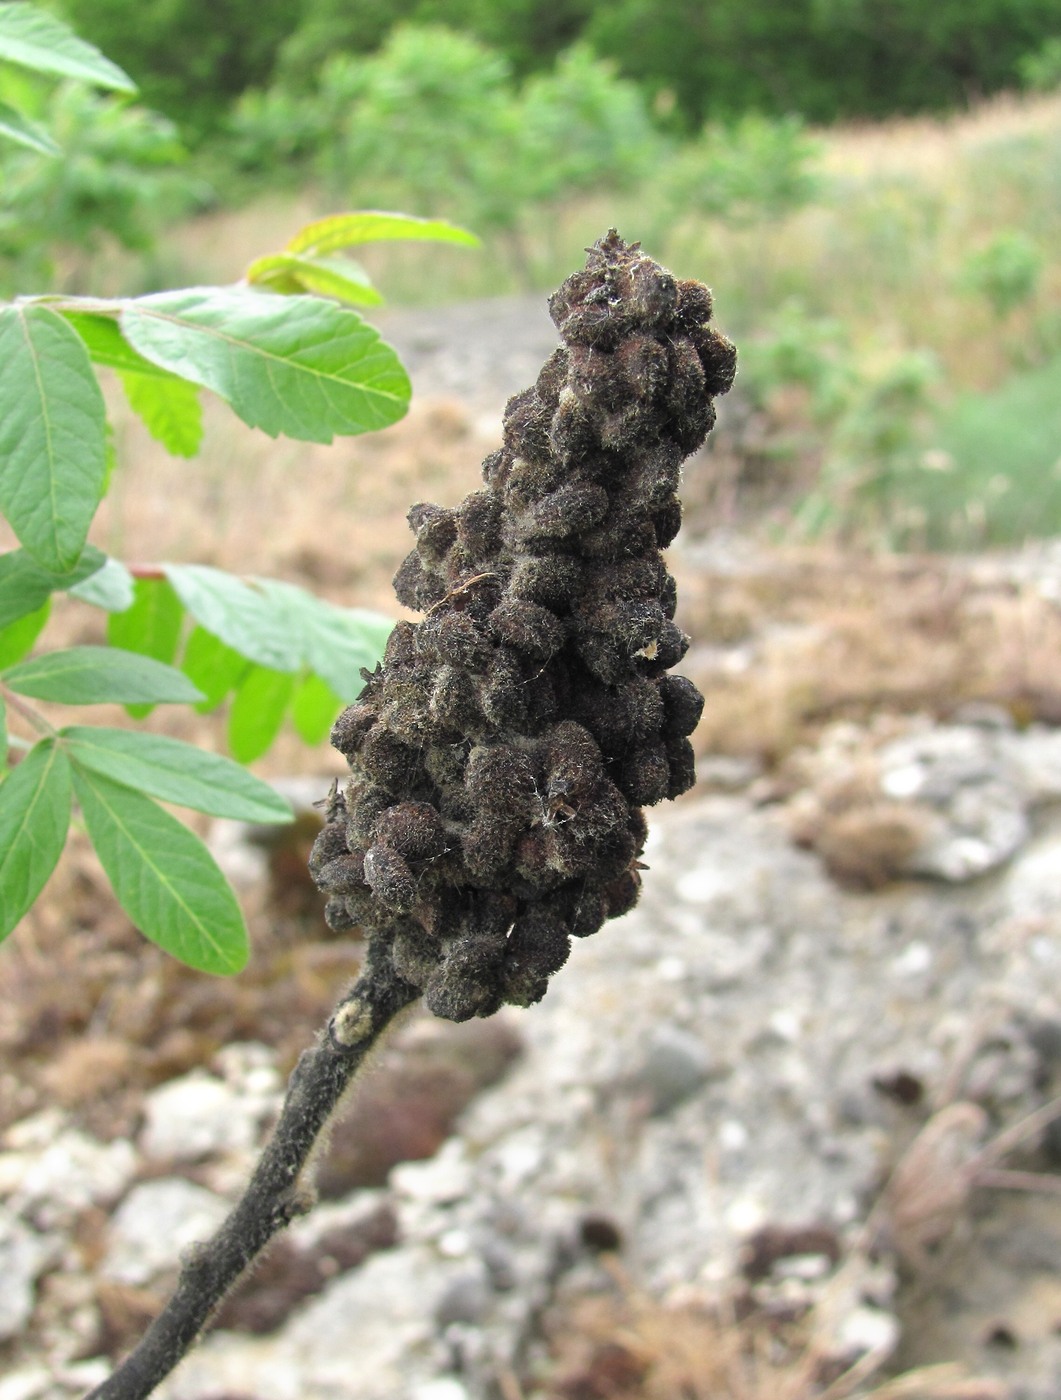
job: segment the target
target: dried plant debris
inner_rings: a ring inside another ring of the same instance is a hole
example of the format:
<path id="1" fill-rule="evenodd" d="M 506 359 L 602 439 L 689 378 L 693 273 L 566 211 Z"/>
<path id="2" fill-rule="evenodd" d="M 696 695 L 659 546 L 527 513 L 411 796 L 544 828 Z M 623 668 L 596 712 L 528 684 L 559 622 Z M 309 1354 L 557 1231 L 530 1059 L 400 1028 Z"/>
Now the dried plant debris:
<path id="1" fill-rule="evenodd" d="M 349 761 L 352 778 L 333 798 L 310 861 L 334 930 L 361 925 L 400 978 L 421 990 L 432 1012 L 458 1021 L 539 1000 L 569 952 L 571 936 L 587 936 L 635 904 L 646 826 L 641 808 L 687 791 L 696 777 L 689 738 L 704 699 L 689 680 L 667 674 L 687 650 L 688 639 L 674 623 L 675 587 L 660 552 L 677 534 L 682 512 L 676 493 L 682 460 L 702 443 L 714 420 L 713 397 L 732 385 L 736 351 L 711 325 L 711 293 L 697 282 L 678 280 L 612 231 L 590 251 L 586 268 L 570 277 L 549 302 L 563 345 L 546 361 L 535 386 L 509 400 L 502 448 L 483 463 L 484 486 L 453 509 L 418 503 L 408 515 L 417 543 L 394 578 L 398 599 L 425 617 L 395 626 L 383 662 L 333 728 L 332 742 Z"/>

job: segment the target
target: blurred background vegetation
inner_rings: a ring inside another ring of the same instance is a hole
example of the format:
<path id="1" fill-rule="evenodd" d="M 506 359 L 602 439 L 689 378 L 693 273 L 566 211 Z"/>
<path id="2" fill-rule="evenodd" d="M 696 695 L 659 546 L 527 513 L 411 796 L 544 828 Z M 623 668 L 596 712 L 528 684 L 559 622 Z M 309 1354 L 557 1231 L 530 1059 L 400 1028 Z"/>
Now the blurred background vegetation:
<path id="1" fill-rule="evenodd" d="M 707 279 L 719 292 L 719 319 L 743 350 L 731 431 L 747 470 L 788 485 L 768 517 L 773 529 L 904 547 L 975 548 L 1061 531 L 1061 7 L 1048 0 L 618 0 L 154 0 L 140 0 L 132 24 L 127 0 L 48 0 L 48 4 L 141 83 L 139 104 L 0 69 L 0 96 L 40 116 L 64 147 L 61 161 L 12 147 L 0 150 L 0 276 L 6 296 L 17 290 L 138 291 L 234 277 L 259 247 L 242 244 L 246 227 L 290 233 L 301 219 L 336 208 L 389 208 L 448 217 L 481 234 L 483 253 L 457 258 L 429 249 L 377 250 L 371 269 L 398 303 L 423 304 L 550 288 L 578 262 L 583 247 L 612 224 L 682 273 Z"/>

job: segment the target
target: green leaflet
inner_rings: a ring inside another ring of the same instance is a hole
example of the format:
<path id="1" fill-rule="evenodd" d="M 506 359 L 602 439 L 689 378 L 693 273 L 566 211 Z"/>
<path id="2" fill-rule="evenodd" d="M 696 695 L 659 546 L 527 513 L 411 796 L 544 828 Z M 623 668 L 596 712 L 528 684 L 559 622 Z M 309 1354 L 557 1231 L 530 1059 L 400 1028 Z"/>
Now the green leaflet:
<path id="1" fill-rule="evenodd" d="M 146 359 L 133 349 L 124 338 L 117 320 L 118 303 L 114 303 L 115 315 L 65 308 L 60 313 L 76 331 L 85 344 L 92 360 L 120 372 L 153 376 L 165 379 L 175 378 L 169 372 Z"/>
<path id="2" fill-rule="evenodd" d="M 71 588 L 102 568 L 107 561 L 106 556 L 93 546 L 87 546 L 73 570 L 65 574 L 54 574 L 40 567 L 26 550 L 14 550 L 0 555 L 0 627 L 5 627 L 19 618 L 40 608 L 54 591 Z"/>
<path id="3" fill-rule="evenodd" d="M 307 258 L 284 252 L 257 258 L 248 268 L 245 275 L 248 283 L 265 287 L 272 291 L 288 295 L 309 292 L 354 305 L 380 305 L 383 299 L 361 267 L 353 261 L 339 258 Z"/>
<path id="4" fill-rule="evenodd" d="M 248 949 L 245 924 L 234 893 L 204 844 L 188 829 L 149 798 L 80 765 L 73 772 L 75 790 L 90 837 L 121 906 L 143 934 L 179 960 L 198 970 L 220 974 L 236 973 L 246 964 Z"/>
<path id="5" fill-rule="evenodd" d="M 153 438 L 162 443 L 171 455 L 187 458 L 195 457 L 200 448 L 203 434 L 202 411 L 198 391 L 194 385 L 171 375 L 157 375 L 118 371 L 121 382 L 131 408 L 140 418 Z"/>
<path id="6" fill-rule="evenodd" d="M 329 734 L 333 724 L 344 706 L 344 702 L 318 675 L 309 674 L 299 685 L 291 702 L 291 720 L 296 731 L 307 745 L 316 746 L 322 743 Z"/>
<path id="7" fill-rule="evenodd" d="M 198 712 L 205 713 L 215 709 L 229 692 L 237 686 L 252 664 L 246 658 L 202 627 L 197 625 L 189 635 L 180 666 L 205 697 L 195 706 Z"/>
<path id="8" fill-rule="evenodd" d="M 35 745 L 0 785 L 0 938 L 6 937 L 34 902 L 55 866 L 64 846 L 71 811 L 71 770 L 66 757 L 53 739 L 47 739 Z"/>
<path id="9" fill-rule="evenodd" d="M 348 703 L 358 698 L 364 683 L 359 673 L 362 666 L 372 669 L 382 657 L 386 641 L 394 625 L 392 620 L 368 610 L 339 608 L 295 586 L 275 580 L 255 579 L 256 583 L 274 603 L 277 610 L 287 613 L 293 631 L 301 638 L 303 659 L 310 670 L 323 679 L 335 694 Z"/>
<path id="10" fill-rule="evenodd" d="M 182 604 L 200 625 L 242 655 L 262 666 L 281 671 L 295 671 L 300 664 L 300 645 L 286 614 L 275 607 L 263 591 L 224 571 L 201 565 L 163 565 L 163 570 Z"/>
<path id="11" fill-rule="evenodd" d="M 172 663 L 176 657 L 185 611 L 166 578 L 142 578 L 134 581 L 132 602 L 126 609 L 111 614 L 108 620 L 107 639 L 110 645 L 153 658 L 166 664 Z M 150 711 L 151 705 L 129 706 L 129 714 L 140 719 Z"/>
<path id="12" fill-rule="evenodd" d="M 228 727 L 228 743 L 234 757 L 241 763 L 249 763 L 266 752 L 276 738 L 295 688 L 295 676 L 254 665 L 247 673 L 236 692 L 229 714 Z"/>
<path id="13" fill-rule="evenodd" d="M 0 136 L 44 155 L 57 156 L 61 153 L 61 149 L 52 139 L 46 129 L 28 118 L 6 103 L 0 101 Z"/>
<path id="14" fill-rule="evenodd" d="M 2 781 L 8 765 L 8 755 L 9 741 L 6 718 L 6 706 L 2 694 L 0 694 L 0 781 Z"/>
<path id="15" fill-rule="evenodd" d="M 293 818 L 289 805 L 274 789 L 232 761 L 180 741 L 145 733 L 102 727 L 70 726 L 59 732 L 64 748 L 74 763 L 102 774 L 120 784 L 162 800 L 218 816 L 258 823 L 288 822 Z"/>
<path id="16" fill-rule="evenodd" d="M 13 665 L 29 652 L 46 623 L 51 609 L 51 601 L 49 597 L 40 608 L 23 616 L 16 621 L 0 629 L 0 670 Z"/>
<path id="17" fill-rule="evenodd" d="M 55 17 L 31 5 L 20 3 L 0 3 L 0 59 L 40 72 L 78 79 L 100 87 L 131 94 L 137 91 L 136 85 L 119 67 L 106 58 L 92 45 L 78 38 L 67 25 Z"/>
<path id="18" fill-rule="evenodd" d="M 167 664 L 173 662 L 177 652 L 184 614 L 181 604 L 166 578 L 137 578 L 133 584 L 133 597 L 129 607 L 110 616 L 107 625 L 107 640 L 113 646 L 153 658 Z"/>
<path id="19" fill-rule="evenodd" d="M 105 469 L 105 415 L 103 399 L 87 351 L 81 339 L 59 314 L 43 305 L 26 304 L 0 308 L 0 400 L 6 408 L 0 419 L 0 506 L 23 546 L 41 567 L 54 573 L 71 571 L 83 552 L 87 531 L 103 492 Z"/>
<path id="20" fill-rule="evenodd" d="M 274 436 L 282 433 L 303 440 L 327 443 L 337 434 L 356 434 L 388 426 L 405 414 L 411 392 L 408 378 L 395 353 L 354 311 L 311 296 L 282 298 L 245 288 L 200 288 L 153 295 L 125 302 L 120 324 L 127 341 L 149 360 L 222 396 L 245 422 Z"/>
<path id="21" fill-rule="evenodd" d="M 201 700 L 202 694 L 181 671 L 152 659 L 110 647 L 71 647 L 32 658 L 6 670 L 2 677 L 9 689 L 35 698 L 70 704 L 106 703 L 180 703 Z"/>
<path id="22" fill-rule="evenodd" d="M 110 613 L 121 613 L 132 605 L 134 580 L 128 569 L 117 559 L 107 558 L 102 567 L 82 582 L 67 588 L 70 595 L 100 608 Z"/>
<path id="23" fill-rule="evenodd" d="M 359 243 L 387 240 L 425 240 L 449 242 L 474 247 L 480 246 L 480 240 L 469 232 L 445 221 L 377 211 L 365 211 L 325 217 L 304 227 L 286 244 L 285 252 L 313 257 L 319 257 Z"/>

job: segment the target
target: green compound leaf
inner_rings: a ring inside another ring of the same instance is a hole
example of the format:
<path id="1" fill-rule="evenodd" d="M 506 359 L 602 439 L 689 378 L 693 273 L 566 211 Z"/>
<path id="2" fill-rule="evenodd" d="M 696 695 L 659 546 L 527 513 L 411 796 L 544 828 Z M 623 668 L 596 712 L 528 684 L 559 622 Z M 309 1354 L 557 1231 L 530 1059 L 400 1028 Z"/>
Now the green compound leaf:
<path id="1" fill-rule="evenodd" d="M 328 736 L 337 717 L 344 707 L 344 702 L 319 676 L 310 674 L 299 685 L 292 700 L 291 709 L 291 720 L 296 731 L 307 745 L 318 746 Z"/>
<path id="2" fill-rule="evenodd" d="M 198 391 L 194 385 L 172 375 L 143 374 L 118 371 L 129 405 L 142 421 L 152 437 L 163 445 L 172 456 L 193 458 L 199 450 L 203 435 L 202 410 Z"/>
<path id="3" fill-rule="evenodd" d="M 0 670 L 13 665 L 29 652 L 46 623 L 51 609 L 51 601 L 49 597 L 41 607 L 0 629 Z"/>
<path id="4" fill-rule="evenodd" d="M 121 303 L 115 302 L 115 315 L 79 310 L 63 310 L 61 314 L 82 339 L 93 362 L 124 373 L 148 375 L 164 379 L 174 379 L 171 374 L 143 357 L 129 345 L 122 334 L 117 318 Z"/>
<path id="5" fill-rule="evenodd" d="M 362 666 L 372 669 L 382 657 L 387 638 L 394 626 L 393 620 L 367 610 L 340 608 L 295 586 L 275 580 L 254 580 L 275 603 L 277 611 L 287 612 L 293 632 L 301 638 L 303 660 L 310 670 L 323 679 L 335 694 L 348 703 L 357 698 L 364 684 L 359 672 Z"/>
<path id="6" fill-rule="evenodd" d="M 237 690 L 229 713 L 228 740 L 232 754 L 240 763 L 250 763 L 268 750 L 278 734 L 296 685 L 295 676 L 254 665 L 248 672 Z"/>
<path id="7" fill-rule="evenodd" d="M 225 975 L 237 972 L 247 963 L 248 949 L 246 928 L 236 897 L 207 848 L 195 835 L 151 799 L 79 764 L 73 770 L 75 791 L 92 841 L 121 906 L 144 935 L 186 964 L 198 970 Z"/>
<path id="8" fill-rule="evenodd" d="M 87 546 L 73 570 L 65 574 L 55 574 L 41 568 L 25 550 L 15 550 L 0 555 L 0 627 L 5 627 L 19 618 L 40 608 L 54 591 L 69 589 L 91 576 L 107 562 L 106 556 L 93 546 Z"/>
<path id="9" fill-rule="evenodd" d="M 61 149 L 53 140 L 46 129 L 31 120 L 6 103 L 0 101 L 0 136 L 17 144 L 48 156 L 57 156 L 61 154 Z"/>
<path id="10" fill-rule="evenodd" d="M 31 906 L 56 865 L 64 845 L 71 813 L 71 774 L 68 760 L 54 740 L 48 739 L 36 744 L 0 785 L 0 938 L 6 937 Z"/>
<path id="11" fill-rule="evenodd" d="M 0 3 L 0 59 L 40 72 L 78 79 L 103 88 L 132 94 L 137 91 L 136 85 L 120 68 L 105 57 L 92 45 L 82 40 L 62 21 L 30 4 Z"/>
<path id="12" fill-rule="evenodd" d="M 195 707 L 199 713 L 206 713 L 216 708 L 230 691 L 236 688 L 253 663 L 200 626 L 193 629 L 186 644 L 181 664 L 183 670 L 205 697 Z"/>
<path id="13" fill-rule="evenodd" d="M 84 646 L 55 651 L 23 662 L 1 673 L 9 689 L 35 698 L 69 704 L 109 703 L 180 703 L 200 701 L 203 696 L 183 672 L 147 657 L 110 647 Z"/>
<path id="14" fill-rule="evenodd" d="M 175 804 L 222 817 L 258 823 L 281 823 L 293 820 L 290 806 L 273 788 L 227 758 L 209 753 L 181 741 L 133 731 L 100 727 L 70 726 L 59 732 L 65 749 L 74 764 L 89 768 L 122 785 Z"/>
<path id="15" fill-rule="evenodd" d="M 128 569 L 117 559 L 107 558 L 101 568 L 82 582 L 68 588 L 69 595 L 100 608 L 110 613 L 121 613 L 132 605 L 134 580 Z"/>
<path id="16" fill-rule="evenodd" d="M 304 226 L 287 244 L 284 251 L 316 258 L 359 243 L 387 240 L 425 240 L 446 242 L 473 247 L 480 247 L 480 240 L 473 234 L 446 221 L 378 211 L 364 211 L 330 216 Z"/>
<path id="17" fill-rule="evenodd" d="M 248 424 L 276 437 L 280 433 L 307 441 L 330 443 L 335 434 L 356 434 L 388 426 L 405 414 L 411 391 L 408 378 L 395 352 L 355 312 L 315 297 L 280 298 L 247 288 L 200 288 L 152 295 L 125 303 L 120 323 L 126 338 L 139 352 L 167 370 L 215 392 Z"/>
<path id="18" fill-rule="evenodd" d="M 383 299 L 361 267 L 353 261 L 339 258 L 308 258 L 282 252 L 259 258 L 249 266 L 245 275 L 249 284 L 265 287 L 274 292 L 289 295 L 307 292 L 355 305 L 380 305 Z"/>
<path id="19" fill-rule="evenodd" d="M 5 405 L 0 421 L 0 506 L 22 544 L 44 569 L 59 573 L 71 570 L 82 554 L 89 525 L 102 496 L 105 476 L 105 404 L 83 341 L 61 316 L 45 306 L 32 304 L 0 308 L 0 401 Z"/>
<path id="20" fill-rule="evenodd" d="M 295 671 L 299 668 L 301 651 L 300 642 L 289 619 L 263 591 L 226 572 L 208 566 L 168 564 L 161 566 L 182 604 L 201 626 L 246 658 L 262 666 L 281 671 Z"/>

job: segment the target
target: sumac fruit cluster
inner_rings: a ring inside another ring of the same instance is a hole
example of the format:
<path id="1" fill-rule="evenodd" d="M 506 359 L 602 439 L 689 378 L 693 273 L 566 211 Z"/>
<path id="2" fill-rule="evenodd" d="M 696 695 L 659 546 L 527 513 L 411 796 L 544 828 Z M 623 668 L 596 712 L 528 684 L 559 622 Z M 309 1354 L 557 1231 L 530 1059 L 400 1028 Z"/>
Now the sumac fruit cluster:
<path id="1" fill-rule="evenodd" d="M 546 361 L 535 386 L 509 400 L 502 447 L 483 463 L 484 486 L 453 509 L 419 503 L 408 515 L 417 543 L 394 578 L 398 599 L 425 616 L 394 627 L 383 662 L 333 728 L 333 743 L 349 762 L 352 778 L 333 797 L 310 863 L 333 929 L 364 926 L 376 955 L 386 952 L 399 978 L 421 990 L 431 1011 L 455 1021 L 537 1001 L 568 955 L 571 936 L 585 936 L 635 904 L 646 828 L 642 808 L 686 791 L 695 780 L 690 735 L 704 702 L 692 682 L 669 674 L 689 643 L 674 621 L 675 588 L 661 555 L 681 525 L 677 489 L 681 460 L 700 445 L 714 420 L 713 397 L 732 385 L 736 352 L 711 325 L 711 295 L 700 283 L 677 280 L 613 231 L 590 250 L 586 268 L 570 277 L 549 302 L 563 345 Z"/>

